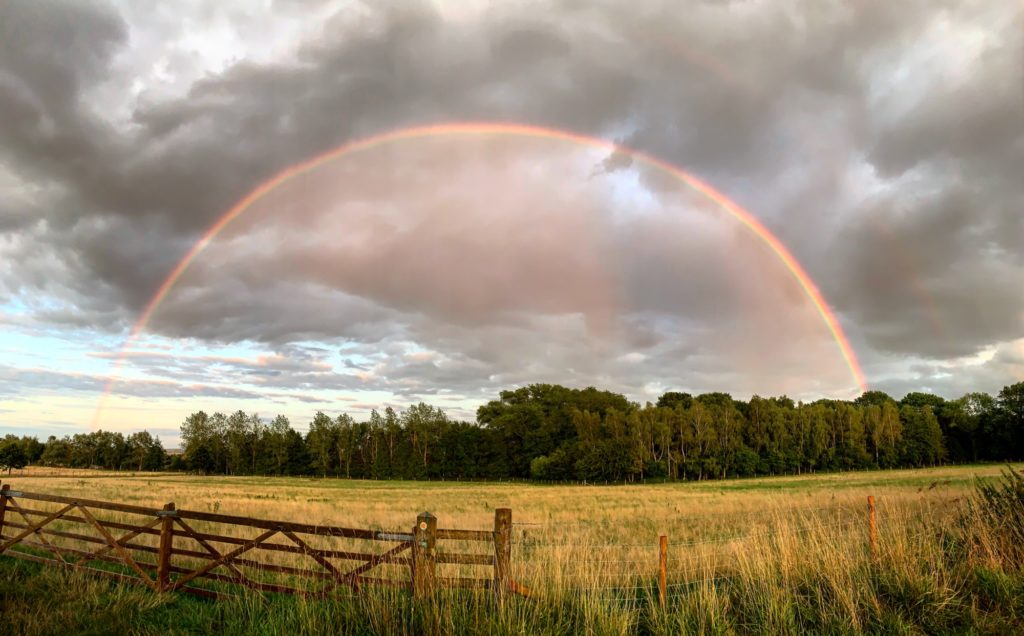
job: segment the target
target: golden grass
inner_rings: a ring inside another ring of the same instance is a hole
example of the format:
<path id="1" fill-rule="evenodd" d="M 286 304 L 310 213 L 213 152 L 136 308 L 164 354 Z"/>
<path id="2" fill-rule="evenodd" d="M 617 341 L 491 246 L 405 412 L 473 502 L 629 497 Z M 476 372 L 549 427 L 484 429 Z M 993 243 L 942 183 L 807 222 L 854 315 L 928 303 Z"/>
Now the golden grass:
<path id="1" fill-rule="evenodd" d="M 176 474 L 116 473 L 75 470 L 68 477 L 58 469 L 30 469 L 3 479 L 19 489 L 157 507 L 172 500 L 179 508 L 305 523 L 408 532 L 421 510 L 435 513 L 442 528 L 492 529 L 494 508 L 509 507 L 513 509 L 513 577 L 537 591 L 573 589 L 645 593 L 658 570 L 658 535 L 669 536 L 669 585 L 674 591 L 715 584 L 722 577 L 739 574 L 764 580 L 765 571 L 785 576 L 805 562 L 822 562 L 841 576 L 850 559 L 866 559 L 866 496 L 876 496 L 882 545 L 891 550 L 946 519 L 965 496 L 974 478 L 998 474 L 1000 466 L 987 466 L 783 477 L 719 482 L 607 486 L 365 481 L 301 478 L 203 477 Z M 390 545 L 315 537 L 308 541 L 315 547 L 378 553 Z M 196 530 L 251 539 L 256 530 L 193 521 Z M 313 562 L 299 555 L 261 552 L 260 559 L 267 563 L 316 568 Z M 440 565 L 444 576 L 490 577 L 489 567 Z M 449 552 L 488 553 L 491 547 L 483 543 L 446 541 L 438 547 Z M 407 578 L 402 566 L 386 566 L 388 577 Z M 203 551 L 192 539 L 178 539 L 178 547 Z M 105 518 L 139 522 L 137 517 L 104 513 Z M 76 531 L 73 524 L 56 524 L 53 529 Z M 195 565 L 198 561 L 180 558 L 181 565 Z M 32 502 L 31 507 L 48 510 L 53 507 Z M 154 537 L 136 542 L 155 545 Z"/>
<path id="2" fill-rule="evenodd" d="M 398 595 L 368 598 L 353 620 L 369 622 L 377 633 L 445 632 L 445 624 L 485 625 L 488 633 L 522 632 L 524 625 L 558 634 L 583 627 L 592 633 L 629 633 L 638 630 L 638 620 L 652 633 L 708 632 L 772 633 L 889 631 L 924 626 L 925 631 L 957 628 L 988 616 L 964 595 L 981 584 L 967 581 L 976 567 L 989 568 L 997 579 L 1015 571 L 979 533 L 968 557 L 952 557 L 940 537 L 961 518 L 976 479 L 999 475 L 1002 466 L 973 466 L 694 483 L 605 486 L 321 480 L 302 478 L 206 477 L 171 474 L 25 472 L 2 480 L 16 489 L 158 507 L 173 500 L 179 508 L 268 519 L 407 532 L 424 509 L 437 514 L 439 528 L 491 529 L 495 507 L 513 509 L 512 578 L 534 590 L 536 601 L 533 605 L 445 605 L 420 607 L 415 622 L 402 623 L 395 612 L 407 602 Z M 272 619 L 331 631 L 332 610 L 302 602 Z M 659 534 L 669 536 L 669 612 L 655 612 Z M 308 541 L 315 547 L 378 553 L 394 544 L 314 537 Z M 866 496 L 877 498 L 880 554 L 873 565 L 868 547 Z M 303 555 L 267 552 L 258 555 L 261 562 L 312 570 L 320 567 Z M 190 521 L 197 530 L 251 539 L 259 530 Z M 491 577 L 490 567 L 438 565 L 439 576 Z M 440 551 L 485 554 L 492 550 L 488 543 L 441 541 Z M 298 586 L 298 578 L 241 567 L 253 579 Z M 391 564 L 367 574 L 408 580 L 408 568 Z M 176 538 L 176 547 L 203 551 L 192 539 Z M 139 517 L 102 512 L 101 517 L 139 523 Z M 204 561 L 176 556 L 175 564 L 194 568 Z M 57 506 L 23 500 L 24 506 L 52 511 Z M 61 522 L 52 527 L 81 532 L 81 525 Z M 136 542 L 155 547 L 154 536 Z M 345 571 L 358 563 L 335 562 Z M 1005 619 L 1017 625 L 1012 609 Z M 7 519 L 21 520 L 8 509 Z"/>

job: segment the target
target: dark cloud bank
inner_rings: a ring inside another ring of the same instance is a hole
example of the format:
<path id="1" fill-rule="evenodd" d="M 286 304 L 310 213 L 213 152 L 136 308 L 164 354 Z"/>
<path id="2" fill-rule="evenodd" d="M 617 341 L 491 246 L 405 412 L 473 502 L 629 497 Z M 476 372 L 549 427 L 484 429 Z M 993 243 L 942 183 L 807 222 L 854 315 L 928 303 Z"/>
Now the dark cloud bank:
<path id="1" fill-rule="evenodd" d="M 621 141 L 684 167 L 729 194 L 774 229 L 809 270 L 846 327 L 880 388 L 958 391 L 974 379 L 987 390 L 1008 382 L 999 370 L 1017 368 L 1024 321 L 1024 120 L 1020 9 L 1012 2 L 653 2 L 552 2 L 543 10 L 510 4 L 495 12 L 456 16 L 422 3 L 401 2 L 317 9 L 331 18 L 277 59 L 237 59 L 193 77 L 166 64 L 171 91 L 129 90 L 139 46 L 171 49 L 181 34 L 167 19 L 104 3 L 8 0 L 0 6 L 0 287 L 4 300 L 53 299 L 34 318 L 71 328 L 121 333 L 132 323 L 167 273 L 211 223 L 251 189 L 281 169 L 347 141 L 409 125 L 454 120 L 505 120 L 561 128 Z M 735 224 L 708 222 L 707 205 L 622 157 L 514 140 L 503 144 L 436 142 L 374 152 L 275 194 L 204 254 L 152 322 L 152 331 L 220 343 L 254 341 L 285 353 L 297 341 L 349 342 L 365 387 L 419 395 L 447 388 L 469 397 L 519 382 L 601 383 L 641 396 L 645 383 L 742 392 L 826 393 L 849 383 L 842 368 L 819 375 L 814 360 L 836 355 L 792 281 Z M 301 369 L 267 379 L 269 387 L 350 389 L 353 376 L 324 373 L 304 383 Z M 300 22 L 307 8 L 279 2 L 272 17 L 224 9 L 239 26 Z M 615 188 L 646 193 L 656 211 L 623 219 Z M 991 364 L 962 369 L 955 381 L 942 380 L 952 360 L 992 350 Z"/>

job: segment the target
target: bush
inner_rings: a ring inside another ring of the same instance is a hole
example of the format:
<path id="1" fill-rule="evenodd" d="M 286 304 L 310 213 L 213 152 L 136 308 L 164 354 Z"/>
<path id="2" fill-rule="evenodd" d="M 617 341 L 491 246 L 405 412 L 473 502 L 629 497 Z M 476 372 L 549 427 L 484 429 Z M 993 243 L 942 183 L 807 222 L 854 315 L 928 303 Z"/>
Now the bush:
<path id="1" fill-rule="evenodd" d="M 530 477 L 533 479 L 544 480 L 549 479 L 549 467 L 550 461 L 547 456 L 542 455 L 533 459 L 530 464 Z"/>
<path id="2" fill-rule="evenodd" d="M 999 479 L 988 481 L 978 481 L 972 506 L 979 519 L 986 529 L 994 547 L 1005 557 L 1011 558 L 1016 563 L 1024 563 L 1024 476 L 1009 466 Z"/>

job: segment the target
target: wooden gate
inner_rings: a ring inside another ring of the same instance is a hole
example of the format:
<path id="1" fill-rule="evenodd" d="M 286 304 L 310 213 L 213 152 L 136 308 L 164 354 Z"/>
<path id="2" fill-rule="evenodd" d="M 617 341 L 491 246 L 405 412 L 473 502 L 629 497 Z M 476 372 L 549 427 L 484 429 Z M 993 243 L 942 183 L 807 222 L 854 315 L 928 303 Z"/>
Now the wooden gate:
<path id="1" fill-rule="evenodd" d="M 415 596 L 424 595 L 441 588 L 474 588 L 526 592 L 509 580 L 511 509 L 496 509 L 493 530 L 438 529 L 435 515 L 422 513 L 409 533 L 305 524 L 177 509 L 172 502 L 158 508 L 18 491 L 0 486 L 0 554 L 45 564 L 76 568 L 98 575 L 142 584 L 157 592 L 181 591 L 215 598 L 230 594 L 235 585 L 264 592 L 327 597 L 344 588 L 356 591 L 366 586 L 389 586 L 409 589 Z M 466 552 L 467 547 L 482 544 L 487 552 Z M 440 549 L 448 544 L 462 551 Z M 439 569 L 457 568 L 453 575 Z M 491 570 L 480 577 L 481 567 Z"/>

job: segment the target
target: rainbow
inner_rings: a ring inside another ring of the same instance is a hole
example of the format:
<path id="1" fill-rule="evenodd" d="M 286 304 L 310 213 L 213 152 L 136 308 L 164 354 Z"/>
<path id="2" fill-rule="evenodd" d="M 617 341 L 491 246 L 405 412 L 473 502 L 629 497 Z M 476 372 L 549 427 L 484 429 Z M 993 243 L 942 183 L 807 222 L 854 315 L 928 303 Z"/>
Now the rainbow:
<path id="1" fill-rule="evenodd" d="M 259 185 L 218 219 L 181 259 L 160 286 L 143 310 L 130 332 L 115 363 L 114 374 L 123 363 L 124 353 L 145 329 L 151 318 L 170 291 L 192 263 L 225 227 L 244 213 L 258 200 L 279 186 L 340 157 L 390 143 L 439 136 L 512 136 L 555 139 L 615 153 L 624 153 L 639 162 L 655 168 L 682 182 L 722 208 L 749 230 L 778 257 L 795 279 L 824 322 L 839 348 L 842 356 L 860 390 L 866 392 L 868 385 L 857 357 L 841 325 L 810 276 L 784 244 L 752 214 L 700 179 L 665 161 L 641 151 L 606 140 L 562 130 L 522 124 L 491 122 L 463 122 L 419 126 L 395 130 L 353 141 L 285 169 Z M 94 427 L 116 380 L 112 374 L 94 418 Z"/>

